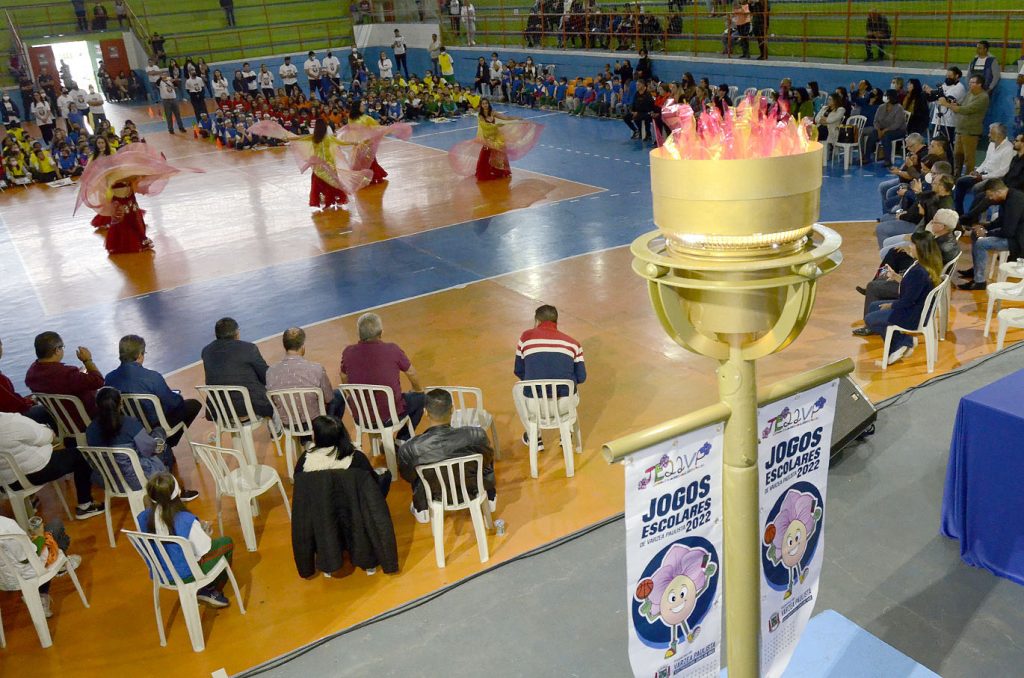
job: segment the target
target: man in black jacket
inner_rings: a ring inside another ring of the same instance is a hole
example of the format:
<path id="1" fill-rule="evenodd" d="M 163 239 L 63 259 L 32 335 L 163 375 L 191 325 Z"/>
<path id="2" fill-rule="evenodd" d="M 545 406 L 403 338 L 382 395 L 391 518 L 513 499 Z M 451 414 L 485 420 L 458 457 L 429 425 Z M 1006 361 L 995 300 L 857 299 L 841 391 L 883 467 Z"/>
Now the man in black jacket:
<path id="1" fill-rule="evenodd" d="M 767 38 L 769 34 L 770 8 L 770 4 L 769 0 L 754 0 L 748 4 L 752 17 L 752 34 L 756 37 L 759 47 L 760 54 L 757 60 L 767 60 L 768 56 L 767 51 Z"/>
<path id="2" fill-rule="evenodd" d="M 647 141 L 651 135 L 651 128 L 652 114 L 655 108 L 654 100 L 647 88 L 645 81 L 639 80 L 636 87 L 636 95 L 630 111 L 625 112 L 623 120 L 632 131 L 632 139 L 640 138 Z"/>
<path id="3" fill-rule="evenodd" d="M 202 356 L 206 385 L 212 385 L 245 387 L 248 391 L 254 412 L 257 416 L 266 417 L 273 415 L 273 409 L 267 396 L 266 383 L 266 374 L 268 366 L 255 344 L 239 340 L 239 325 L 233 318 L 221 318 L 215 325 L 215 340 L 202 349 Z M 233 403 L 240 414 L 244 413 L 241 401 Z"/>
<path id="4" fill-rule="evenodd" d="M 1015 154 L 1011 161 L 1008 171 L 1002 178 L 1007 187 L 1019 191 L 1024 191 L 1024 134 L 1018 134 L 1013 141 L 1013 147 Z M 976 225 L 991 205 L 982 192 L 973 203 L 970 210 L 961 218 L 960 223 L 965 226 Z"/>
<path id="5" fill-rule="evenodd" d="M 482 428 L 469 426 L 453 428 L 451 424 L 453 405 L 451 394 L 443 389 L 431 389 L 425 395 L 425 410 L 431 426 L 421 434 L 404 443 L 398 451 L 398 463 L 400 476 L 413 486 L 413 502 L 410 509 L 417 521 L 423 523 L 429 522 L 429 514 L 425 491 L 416 472 L 417 467 L 473 454 L 483 454 L 482 482 L 488 498 L 489 507 L 492 512 L 496 509 L 496 490 L 493 463 L 493 453 L 486 434 Z M 467 473 L 468 492 L 475 496 L 478 490 L 475 486 L 475 468 L 469 466 Z M 440 497 L 440 489 L 431 483 L 433 496 Z"/>
<path id="6" fill-rule="evenodd" d="M 999 215 L 987 228 L 979 225 L 974 227 L 972 236 L 976 238 L 972 248 L 973 268 L 968 271 L 960 272 L 962 276 L 969 278 L 973 277 L 973 281 L 959 286 L 962 290 L 986 290 L 985 278 L 989 251 L 1009 251 L 1011 258 L 1020 258 L 1024 252 L 1024 193 L 1010 188 L 1000 179 L 991 179 L 985 185 L 985 198 L 991 203 L 1000 205 Z"/>

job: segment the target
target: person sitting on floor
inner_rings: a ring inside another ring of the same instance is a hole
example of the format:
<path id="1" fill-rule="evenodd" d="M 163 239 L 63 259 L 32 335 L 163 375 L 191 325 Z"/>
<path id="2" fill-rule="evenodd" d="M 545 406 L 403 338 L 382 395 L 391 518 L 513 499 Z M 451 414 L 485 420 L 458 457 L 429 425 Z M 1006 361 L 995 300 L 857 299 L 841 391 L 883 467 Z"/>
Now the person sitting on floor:
<path id="1" fill-rule="evenodd" d="M 579 401 L 578 386 L 586 381 L 587 376 L 581 343 L 558 329 L 558 310 L 552 305 L 542 305 L 536 309 L 534 327 L 522 333 L 516 347 L 514 374 L 521 380 L 546 380 L 565 379 L 573 382 L 573 392 L 577 405 Z M 564 397 L 570 394 L 560 387 L 557 397 Z M 524 444 L 529 444 L 528 436 L 525 432 L 522 439 Z M 543 451 L 543 442 L 538 438 L 538 449 Z"/>
<path id="2" fill-rule="evenodd" d="M 56 451 L 52 447 L 57 440 L 56 435 L 52 429 L 25 416 L 15 413 L 0 413 L 0 451 L 11 454 L 14 460 L 29 482 L 35 485 L 41 485 L 73 474 L 77 500 L 76 519 L 85 519 L 103 512 L 103 505 L 94 502 L 91 493 L 91 468 L 77 447 Z M 0 481 L 19 490 L 18 480 L 12 469 L 0 461 Z"/>
<path id="3" fill-rule="evenodd" d="M 357 319 L 359 342 L 344 348 L 340 368 L 341 377 L 344 383 L 386 386 L 391 390 L 398 418 L 409 416 L 413 430 L 418 426 L 423 414 L 424 396 L 416 371 L 407 355 L 397 344 L 382 341 L 383 326 L 380 316 L 374 313 L 365 313 Z M 377 406 L 382 418 L 388 417 L 388 411 L 384 398 L 377 398 Z M 402 393 L 400 376 L 404 371 L 413 390 Z M 411 436 L 404 427 L 398 434 L 398 438 L 404 440 Z M 384 421 L 384 425 L 390 425 L 391 421 Z"/>
<path id="4" fill-rule="evenodd" d="M 97 392 L 98 414 L 86 430 L 86 440 L 90 447 L 124 448 L 136 452 L 140 466 L 146 478 L 150 478 L 159 473 L 171 471 L 175 464 L 173 450 L 166 443 L 166 433 L 160 428 L 155 428 L 149 434 L 138 419 L 123 414 L 121 394 L 116 388 L 104 387 Z M 129 461 L 119 454 L 117 461 L 123 475 L 130 488 L 136 490 L 143 489 L 144 479 L 138 479 Z M 200 495 L 197 490 L 184 490 L 181 494 L 182 501 L 192 501 Z"/>
<path id="5" fill-rule="evenodd" d="M 143 366 L 146 354 L 146 344 L 143 337 L 136 335 L 125 335 L 119 342 L 119 350 L 120 366 L 106 375 L 105 385 L 112 387 L 124 394 L 146 394 L 156 396 L 159 400 L 169 426 L 173 428 L 182 423 L 185 427 L 167 439 L 167 447 L 174 448 L 185 433 L 185 428 L 191 425 L 203 407 L 197 399 L 184 399 L 179 392 L 171 390 L 161 374 Z M 155 413 L 147 411 L 148 423 L 152 426 L 158 425 Z"/>
<path id="6" fill-rule="evenodd" d="M 211 539 L 209 527 L 203 525 L 195 515 L 186 510 L 182 502 L 184 495 L 176 479 L 170 473 L 157 473 L 146 484 L 146 507 L 136 518 L 141 531 L 162 536 L 177 536 L 187 540 L 202 572 L 208 573 L 224 558 L 231 564 L 234 547 L 232 539 L 226 536 Z M 212 608 L 224 608 L 229 606 L 229 601 L 223 593 L 228 577 L 225 570 L 210 584 L 198 590 L 197 597 L 199 601 Z M 166 549 L 172 564 L 180 577 L 187 580 L 193 576 L 181 548 L 176 545 L 168 545 Z"/>
<path id="7" fill-rule="evenodd" d="M 312 422 L 314 447 L 300 457 L 295 467 L 292 515 L 292 537 L 293 555 L 299 575 L 304 578 L 312 577 L 318 569 L 327 576 L 341 569 L 344 563 L 344 551 L 348 552 L 352 563 L 372 576 L 379 565 L 387 573 L 398 572 L 397 548 L 391 516 L 385 499 L 392 480 L 387 469 L 375 470 L 362 452 L 355 449 L 344 426 L 338 418 L 318 415 Z"/>
<path id="8" fill-rule="evenodd" d="M 273 409 L 266 393 L 266 374 L 269 367 L 255 344 L 240 340 L 239 324 L 229 316 L 216 321 L 215 330 L 215 340 L 202 349 L 202 358 L 206 384 L 213 386 L 236 386 L 245 388 L 248 392 L 254 413 L 259 417 L 269 417 L 273 415 Z M 234 406 L 241 416 L 245 414 L 241 398 L 233 399 Z M 207 417 L 213 416 L 208 410 Z"/>
<path id="9" fill-rule="evenodd" d="M 455 428 L 451 426 L 453 403 L 451 394 L 443 389 L 433 389 L 426 394 L 425 410 L 431 426 L 427 430 L 404 443 L 398 452 L 399 475 L 413 487 L 413 500 L 410 510 L 419 523 L 429 523 L 429 513 L 425 491 L 416 471 L 417 467 L 473 454 L 482 454 L 484 462 L 482 472 L 484 488 L 492 512 L 496 510 L 496 490 L 493 463 L 493 453 L 484 429 L 473 426 Z M 440 490 L 432 485 L 432 495 L 440 497 Z M 465 488 L 474 496 L 478 491 L 477 487 Z"/>

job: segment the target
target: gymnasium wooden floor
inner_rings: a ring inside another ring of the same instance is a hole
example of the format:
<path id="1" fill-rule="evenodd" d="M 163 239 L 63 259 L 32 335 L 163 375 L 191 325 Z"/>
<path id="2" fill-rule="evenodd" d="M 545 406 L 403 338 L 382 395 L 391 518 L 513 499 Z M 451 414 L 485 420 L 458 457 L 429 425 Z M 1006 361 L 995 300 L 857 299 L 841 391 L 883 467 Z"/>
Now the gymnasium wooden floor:
<path id="1" fill-rule="evenodd" d="M 299 580 L 292 562 L 289 525 L 280 500 L 266 494 L 257 523 L 258 552 L 245 552 L 232 503 L 225 503 L 225 530 L 237 543 L 234 565 L 248 612 L 203 610 L 206 652 L 193 654 L 175 596 L 162 595 L 169 646 L 159 647 L 145 567 L 123 539 L 110 550 L 102 517 L 69 525 L 73 551 L 85 558 L 79 573 L 92 607 L 85 610 L 64 578 L 54 584 L 53 648 L 42 651 L 17 593 L 0 594 L 8 647 L 0 653 L 0 675 L 202 675 L 222 667 L 234 673 L 393 608 L 623 510 L 621 469 L 600 458 L 601 443 L 714 401 L 714 364 L 673 344 L 657 325 L 624 243 L 649 227 L 649 199 L 642 191 L 647 168 L 616 166 L 585 184 L 579 166 L 541 148 L 515 171 L 511 189 L 456 180 L 437 151 L 416 143 L 388 142 L 380 158 L 395 180 L 385 189 L 358 196 L 351 212 L 311 216 L 304 205 L 309 179 L 298 176 L 283 152 L 219 153 L 197 142 L 146 132 L 169 156 L 207 168 L 208 174 L 182 179 L 157 200 L 144 200 L 158 252 L 108 260 L 85 215 L 69 217 L 73 189 L 12 191 L 0 197 L 5 232 L 0 242 L 4 300 L 17 298 L 4 325 L 5 371 L 18 381 L 29 359 L 31 334 L 56 326 L 71 346 L 91 340 L 102 370 L 113 369 L 117 335 L 140 330 L 149 339 L 148 363 L 168 373 L 171 385 L 191 396 L 202 381 L 201 365 L 192 364 L 221 314 L 237 315 L 244 338 L 258 341 L 268 363 L 282 357 L 279 332 L 294 323 L 307 326 L 307 357 L 325 364 L 335 382 L 341 349 L 355 340 L 355 318 L 364 308 L 379 307 L 387 339 L 403 345 L 426 384 L 479 385 L 498 423 L 503 459 L 497 464 L 498 512 L 509 533 L 490 537 L 491 561 L 479 563 L 470 522 L 459 515 L 446 521 L 447 568 L 436 568 L 429 525 L 416 524 L 408 511 L 410 488 L 397 480 L 388 499 L 398 539 L 401 573 L 368 577 L 360 571 L 338 578 Z M 559 307 L 561 328 L 583 342 L 590 378 L 580 391 L 584 448 L 573 479 L 566 479 L 555 439 L 541 458 L 540 478 L 532 480 L 511 401 L 514 343 L 539 303 Z M 872 226 L 855 222 L 835 225 L 844 238 L 844 265 L 821 282 L 815 312 L 804 334 L 784 352 L 762 361 L 760 377 L 765 382 L 848 355 L 857 362 L 855 377 L 874 401 L 926 381 L 923 350 L 883 374 L 873 363 L 881 357 L 881 341 L 851 337 L 863 299 L 853 290 L 878 266 Z M 937 375 L 992 352 L 995 339 L 983 339 L 984 294 L 954 292 L 951 332 L 939 349 Z M 180 473 L 204 495 L 189 508 L 205 519 L 215 518 L 211 481 L 197 470 L 182 447 Z M 469 131 L 453 127 L 421 143 L 449 144 Z M 263 460 L 286 472 L 265 436 L 257 440 Z M 564 117 L 548 121 L 545 142 L 557 147 Z M 287 308 L 264 285 L 284 286 L 297 308 Z M 628 147 L 614 153 L 642 166 L 643 152 Z M 210 428 L 200 419 L 191 430 L 192 440 L 205 440 Z M 44 492 L 43 515 L 58 515 L 49 492 Z M 615 240 L 599 240 L 590 229 L 619 233 Z M 611 206 L 631 195 L 640 196 L 620 211 Z M 511 264 L 484 262 L 484 249 Z M 123 506 L 115 504 L 115 521 L 129 521 Z M 593 121 L 597 135 L 613 134 L 607 125 Z M 38 307 L 22 299 L 34 289 Z M 592 217 L 598 207 L 605 211 L 603 223 Z M 430 257 L 423 261 L 399 246 Z M 413 285 L 433 278 L 433 288 Z M 395 288 L 391 299 L 378 288 Z"/>

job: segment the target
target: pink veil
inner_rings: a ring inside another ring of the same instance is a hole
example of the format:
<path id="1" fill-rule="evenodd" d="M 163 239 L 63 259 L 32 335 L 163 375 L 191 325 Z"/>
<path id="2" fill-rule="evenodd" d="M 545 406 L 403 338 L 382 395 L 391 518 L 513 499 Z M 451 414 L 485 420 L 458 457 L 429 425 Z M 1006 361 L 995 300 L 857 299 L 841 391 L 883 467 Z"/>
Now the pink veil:
<path id="1" fill-rule="evenodd" d="M 74 211 L 84 204 L 102 214 L 107 214 L 112 204 L 112 189 L 115 184 L 126 181 L 131 183 L 135 192 L 147 195 L 157 195 L 162 191 L 171 177 L 181 172 L 204 173 L 202 169 L 175 166 L 170 164 L 161 152 L 145 143 L 134 143 L 122 148 L 113 155 L 100 157 L 88 164 L 79 183 L 79 191 Z"/>
<path id="2" fill-rule="evenodd" d="M 333 165 L 317 154 L 314 145 L 308 136 L 302 137 L 292 134 L 275 121 L 263 120 L 251 126 L 248 130 L 254 135 L 290 141 L 289 151 L 299 168 L 300 173 L 304 173 L 307 169 L 311 169 L 331 186 L 349 193 L 354 193 L 369 184 L 373 174 L 368 170 L 354 170 L 343 152 L 336 150 L 331 154 L 334 160 Z M 326 138 L 324 143 L 331 143 Z"/>
<path id="3" fill-rule="evenodd" d="M 457 143 L 448 151 L 449 162 L 454 172 L 462 176 L 472 176 L 476 170 L 476 166 L 482 146 L 506 153 L 509 161 L 521 159 L 537 144 L 544 127 L 543 125 L 523 120 L 504 121 L 497 127 L 503 143 L 501 147 L 480 136 Z"/>
<path id="4" fill-rule="evenodd" d="M 338 140 L 355 145 L 351 153 L 351 166 L 360 170 L 368 169 L 372 164 L 376 156 L 380 144 L 385 136 L 392 136 L 401 140 L 408 140 L 412 134 L 412 128 L 409 124 L 400 122 L 385 126 L 370 126 L 353 123 L 348 124 L 339 129 L 336 133 Z"/>

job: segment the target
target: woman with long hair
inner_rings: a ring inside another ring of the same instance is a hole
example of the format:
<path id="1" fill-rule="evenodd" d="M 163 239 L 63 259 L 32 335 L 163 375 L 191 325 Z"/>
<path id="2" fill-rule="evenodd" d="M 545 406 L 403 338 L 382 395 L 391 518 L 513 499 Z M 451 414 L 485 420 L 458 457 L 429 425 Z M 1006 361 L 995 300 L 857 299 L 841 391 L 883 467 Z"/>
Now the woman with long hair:
<path id="1" fill-rule="evenodd" d="M 110 147 L 103 136 L 96 136 L 93 151 L 89 158 L 89 165 L 101 157 L 108 156 L 112 154 Z M 93 227 L 97 229 L 105 229 L 109 227 L 112 219 L 111 216 L 101 213 L 97 213 L 90 222 Z"/>
<path id="2" fill-rule="evenodd" d="M 902 107 L 910 116 L 907 123 L 907 133 L 917 133 L 926 138 L 929 124 L 929 103 L 922 88 L 920 80 L 916 78 L 908 79 L 906 92 L 902 100 Z"/>
<path id="3" fill-rule="evenodd" d="M 369 169 L 372 173 L 370 184 L 377 184 L 383 182 L 389 174 L 379 165 L 376 156 L 377 144 L 369 139 L 358 143 L 353 154 L 352 169 L 359 170 Z M 371 129 L 379 127 L 379 123 L 373 118 L 365 113 L 365 100 L 357 99 L 352 102 L 350 107 L 348 128 L 356 125 Z"/>
<path id="4" fill-rule="evenodd" d="M 507 178 L 511 176 L 509 161 L 518 159 L 526 154 L 538 141 L 543 126 L 494 111 L 488 98 L 481 98 L 478 113 L 478 133 L 476 138 L 458 143 L 449 151 L 449 160 L 455 172 L 464 176 L 475 174 L 477 181 Z"/>
<path id="5" fill-rule="evenodd" d="M 917 327 L 924 313 L 935 312 L 932 308 L 925 309 L 925 302 L 929 293 L 942 282 L 943 261 L 941 251 L 933 235 L 927 231 L 917 231 L 912 234 L 908 252 L 916 261 L 901 275 L 887 265 L 885 273 L 886 279 L 899 283 L 899 297 L 894 301 L 877 301 L 871 304 L 864 318 L 865 326 L 873 333 L 884 337 L 888 327 L 894 325 L 910 329 Z M 888 356 L 882 358 L 890 365 L 913 352 L 914 342 L 910 336 L 897 331 L 893 335 Z"/>
<path id="6" fill-rule="evenodd" d="M 314 158 L 320 161 L 312 164 L 311 185 L 309 203 L 310 207 L 316 207 L 322 209 L 335 209 L 340 208 L 348 202 L 348 197 L 345 191 L 337 179 L 336 167 L 337 163 L 334 153 L 333 147 L 347 145 L 328 133 L 328 127 L 325 120 L 321 117 L 317 117 L 311 139 Z"/>
<path id="7" fill-rule="evenodd" d="M 186 539 L 201 570 L 206 574 L 224 558 L 231 564 L 234 546 L 232 539 L 226 536 L 211 539 L 211 529 L 186 509 L 182 502 L 184 495 L 177 480 L 170 473 L 156 473 L 146 484 L 146 509 L 136 517 L 141 531 L 163 536 L 174 536 Z M 222 592 L 229 578 L 225 570 L 211 583 L 197 592 L 198 601 L 214 608 L 229 607 L 229 602 Z M 176 545 L 169 545 L 166 550 L 171 562 L 180 577 L 185 578 L 193 576 L 181 548 Z"/>

